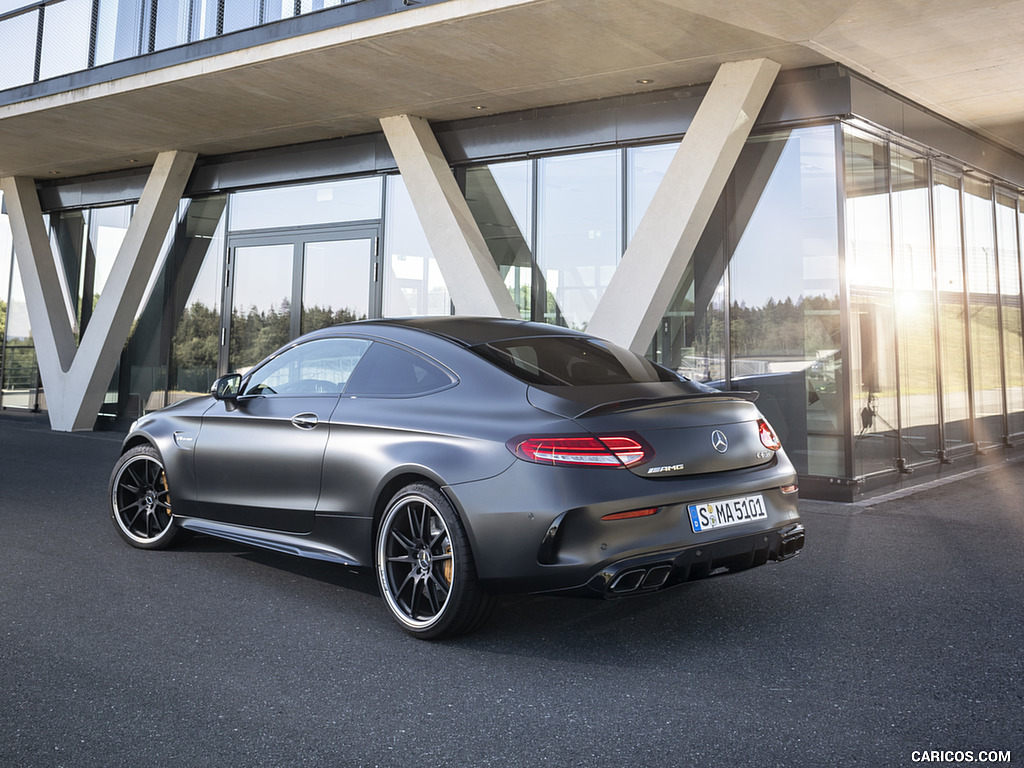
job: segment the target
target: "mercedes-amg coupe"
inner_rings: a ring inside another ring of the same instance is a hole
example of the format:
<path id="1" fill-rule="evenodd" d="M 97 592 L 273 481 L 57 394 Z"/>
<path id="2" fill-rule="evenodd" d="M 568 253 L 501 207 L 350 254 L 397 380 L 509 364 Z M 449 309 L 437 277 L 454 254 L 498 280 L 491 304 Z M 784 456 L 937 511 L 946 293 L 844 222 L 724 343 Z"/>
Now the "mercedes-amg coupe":
<path id="1" fill-rule="evenodd" d="M 210 393 L 143 416 L 132 427 L 110 478 L 109 499 L 116 530 L 131 546 L 164 549 L 192 532 L 292 554 L 374 569 L 386 608 L 406 631 L 421 638 L 440 638 L 474 630 L 488 618 L 500 593 L 531 592 L 616 598 L 651 593 L 683 582 L 790 558 L 803 547 L 804 529 L 797 512 L 797 474 L 750 393 L 717 391 L 592 336 L 555 326 L 486 318 L 438 317 L 363 321 L 327 328 L 299 337 L 247 372 L 218 378 Z"/>

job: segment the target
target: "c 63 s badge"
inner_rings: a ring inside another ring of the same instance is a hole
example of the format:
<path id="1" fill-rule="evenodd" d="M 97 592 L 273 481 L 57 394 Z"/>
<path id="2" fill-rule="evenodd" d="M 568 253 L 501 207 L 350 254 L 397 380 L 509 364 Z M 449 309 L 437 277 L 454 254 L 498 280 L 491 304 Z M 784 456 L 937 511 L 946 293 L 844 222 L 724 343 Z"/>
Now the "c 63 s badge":
<path id="1" fill-rule="evenodd" d="M 685 464 L 675 464 L 677 465 L 672 465 L 648 468 L 647 474 L 650 475 L 668 472 L 680 471 L 685 468 Z"/>

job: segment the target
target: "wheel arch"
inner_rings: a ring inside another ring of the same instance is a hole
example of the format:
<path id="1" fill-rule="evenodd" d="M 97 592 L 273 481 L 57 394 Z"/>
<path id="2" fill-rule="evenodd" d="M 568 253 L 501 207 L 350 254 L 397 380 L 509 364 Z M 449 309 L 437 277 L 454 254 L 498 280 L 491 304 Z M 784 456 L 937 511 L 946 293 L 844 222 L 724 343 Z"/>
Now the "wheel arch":
<path id="1" fill-rule="evenodd" d="M 162 455 L 159 447 L 154 440 L 146 435 L 139 433 L 127 436 L 121 447 L 121 456 L 129 451 L 141 445 L 148 445 L 152 447 Z"/>
<path id="2" fill-rule="evenodd" d="M 473 545 L 472 533 L 460 504 L 452 495 L 449 488 L 443 479 L 425 467 L 408 467 L 397 470 L 382 482 L 375 497 L 369 543 L 370 552 L 376 552 L 376 538 L 385 512 L 392 499 L 403 488 L 418 483 L 425 483 L 436 488 L 448 499 L 463 525 Z"/>
<path id="3" fill-rule="evenodd" d="M 191 464 L 192 458 L 191 451 L 181 450 L 176 447 L 173 434 L 169 429 L 152 430 L 148 429 L 138 429 L 127 436 L 121 446 L 121 456 L 140 446 L 149 446 L 155 451 L 164 468 L 169 482 L 175 491 L 175 497 L 180 509 L 175 512 L 184 517 L 188 516 L 195 499 L 195 490 L 194 477 Z"/>

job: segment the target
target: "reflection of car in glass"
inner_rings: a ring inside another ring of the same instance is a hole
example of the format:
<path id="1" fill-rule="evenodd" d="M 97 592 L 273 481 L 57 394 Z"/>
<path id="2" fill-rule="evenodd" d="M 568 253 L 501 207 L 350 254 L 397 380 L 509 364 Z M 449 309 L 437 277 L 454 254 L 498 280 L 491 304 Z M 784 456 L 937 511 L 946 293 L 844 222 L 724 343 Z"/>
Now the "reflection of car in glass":
<path id="1" fill-rule="evenodd" d="M 808 392 L 818 395 L 833 395 L 837 393 L 838 361 L 838 350 L 820 354 L 807 371 Z"/>
<path id="2" fill-rule="evenodd" d="M 245 375 L 219 378 L 211 396 L 187 400 L 143 417 L 131 429 L 110 480 L 111 514 L 121 537 L 138 548 L 167 548 L 188 532 L 199 532 L 282 552 L 375 569 L 386 606 L 404 629 L 420 637 L 438 637 L 470 631 L 484 622 L 501 592 L 543 592 L 611 597 L 648 593 L 686 581 L 781 560 L 800 552 L 804 536 L 797 510 L 796 475 L 771 428 L 748 399 L 695 384 L 621 348 L 564 328 L 506 320 L 448 317 L 358 322 L 317 331 L 286 346 Z"/>

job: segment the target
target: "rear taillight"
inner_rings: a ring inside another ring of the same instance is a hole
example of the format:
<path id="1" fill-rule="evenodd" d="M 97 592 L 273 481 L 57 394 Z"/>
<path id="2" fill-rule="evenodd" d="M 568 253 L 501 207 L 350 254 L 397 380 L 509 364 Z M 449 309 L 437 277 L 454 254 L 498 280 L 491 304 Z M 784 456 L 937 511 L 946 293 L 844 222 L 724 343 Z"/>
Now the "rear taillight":
<path id="1" fill-rule="evenodd" d="M 765 447 L 773 451 L 778 451 L 782 447 L 778 437 L 770 425 L 763 419 L 759 419 L 758 424 L 760 440 Z"/>
<path id="2" fill-rule="evenodd" d="M 521 437 L 508 442 L 508 447 L 518 457 L 532 462 L 553 465 L 619 468 L 643 462 L 653 456 L 653 450 L 636 438 L 623 435 L 601 436 L 573 436 Z"/>

